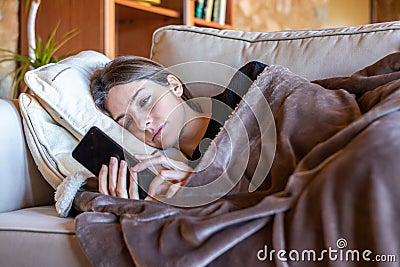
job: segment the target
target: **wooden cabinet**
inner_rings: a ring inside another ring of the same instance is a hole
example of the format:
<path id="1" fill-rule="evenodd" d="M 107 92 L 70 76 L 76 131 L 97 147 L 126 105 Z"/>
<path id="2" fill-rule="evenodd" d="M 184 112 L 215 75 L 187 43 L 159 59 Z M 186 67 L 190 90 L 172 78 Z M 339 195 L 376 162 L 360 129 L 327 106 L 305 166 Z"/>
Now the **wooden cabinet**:
<path id="1" fill-rule="evenodd" d="M 168 25 L 194 25 L 202 27 L 210 27 L 224 29 L 232 29 L 234 24 L 234 0 L 227 0 L 225 25 L 207 21 L 195 17 L 195 0 L 162 0 L 160 5 L 149 6 L 130 0 L 42 0 L 38 13 L 36 31 L 38 36 L 44 39 L 50 34 L 59 21 L 60 24 L 56 38 L 61 39 L 63 34 L 72 29 L 78 29 L 79 35 L 72 39 L 57 54 L 76 53 L 83 50 L 94 50 L 102 52 L 111 58 L 122 55 L 136 55 L 148 57 L 150 54 L 152 35 L 157 28 Z M 27 14 L 24 9 L 24 4 L 21 4 L 21 30 L 20 47 L 22 52 L 27 54 L 26 26 Z"/>

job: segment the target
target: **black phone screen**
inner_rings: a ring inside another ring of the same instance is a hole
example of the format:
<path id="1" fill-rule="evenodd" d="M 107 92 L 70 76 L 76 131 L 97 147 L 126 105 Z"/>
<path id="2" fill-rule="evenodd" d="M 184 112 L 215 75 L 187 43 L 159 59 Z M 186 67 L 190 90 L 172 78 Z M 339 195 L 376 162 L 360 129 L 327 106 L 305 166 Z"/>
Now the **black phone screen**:
<path id="1" fill-rule="evenodd" d="M 82 139 L 72 153 L 73 158 L 75 159 L 97 177 L 103 164 L 108 165 L 111 156 L 117 157 L 118 161 L 125 159 L 129 167 L 134 166 L 138 161 L 110 137 L 96 126 L 92 126 Z M 152 171 L 147 169 L 139 173 L 138 172 L 139 194 L 139 198 L 144 199 L 147 195 L 148 186 L 155 175 Z M 129 171 L 126 173 L 129 175 Z M 129 176 L 127 177 L 129 182 Z"/>

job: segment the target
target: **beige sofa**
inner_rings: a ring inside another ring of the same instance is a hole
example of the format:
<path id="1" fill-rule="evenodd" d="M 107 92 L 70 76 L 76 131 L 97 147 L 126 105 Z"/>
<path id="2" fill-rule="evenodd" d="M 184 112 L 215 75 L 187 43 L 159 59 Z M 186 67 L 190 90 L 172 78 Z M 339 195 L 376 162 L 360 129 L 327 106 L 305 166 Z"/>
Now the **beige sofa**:
<path id="1" fill-rule="evenodd" d="M 258 33 L 235 31 L 223 31 L 183 26 L 169 26 L 157 30 L 154 35 L 151 58 L 167 66 L 176 65 L 180 63 L 198 61 L 211 61 L 237 68 L 249 61 L 256 60 L 269 64 L 278 64 L 286 66 L 294 72 L 311 80 L 337 76 L 349 75 L 388 54 L 400 50 L 400 22 L 386 23 L 334 29 L 267 33 Z M 90 266 L 74 235 L 74 217 L 63 218 L 59 217 L 54 207 L 54 189 L 48 185 L 36 167 L 26 143 L 17 100 L 0 99 L 1 128 L 0 135 L 0 184 L 0 266 Z M 182 68 L 181 78 L 188 80 L 196 76 L 207 76 L 207 79 L 218 81 L 220 73 Z M 193 92 L 199 96 L 208 92 Z"/>

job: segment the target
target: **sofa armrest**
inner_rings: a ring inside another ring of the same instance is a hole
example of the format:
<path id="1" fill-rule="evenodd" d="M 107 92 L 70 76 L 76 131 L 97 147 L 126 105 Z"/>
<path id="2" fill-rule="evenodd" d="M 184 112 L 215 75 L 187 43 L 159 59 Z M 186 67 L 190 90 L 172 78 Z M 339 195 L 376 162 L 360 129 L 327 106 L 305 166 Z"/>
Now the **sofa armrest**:
<path id="1" fill-rule="evenodd" d="M 2 128 L 0 132 L 0 212 L 15 210 L 22 208 L 43 205 L 48 205 L 53 203 L 53 197 L 54 191 L 48 183 L 43 178 L 37 168 L 30 153 L 26 143 L 22 126 L 22 120 L 20 114 L 17 100 L 4 99 L 0 99 L 0 115 Z"/>

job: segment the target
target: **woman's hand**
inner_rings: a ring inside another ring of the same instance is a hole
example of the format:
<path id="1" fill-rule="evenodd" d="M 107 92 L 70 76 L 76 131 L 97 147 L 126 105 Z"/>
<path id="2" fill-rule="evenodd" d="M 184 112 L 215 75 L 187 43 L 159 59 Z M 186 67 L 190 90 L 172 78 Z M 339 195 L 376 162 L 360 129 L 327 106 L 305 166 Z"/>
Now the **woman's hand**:
<path id="1" fill-rule="evenodd" d="M 169 198 L 173 196 L 186 181 L 190 175 L 193 170 L 190 166 L 180 161 L 173 160 L 169 158 L 164 154 L 148 155 L 140 155 L 136 154 L 135 157 L 141 161 L 131 168 L 131 173 L 135 174 L 134 173 L 142 171 L 145 169 L 153 166 L 156 169 L 162 168 L 158 172 L 158 173 L 152 181 L 149 186 L 148 193 L 147 191 L 148 197 L 145 199 Z M 135 176 L 137 177 L 137 173 Z"/>
<path id="2" fill-rule="evenodd" d="M 127 164 L 125 160 L 121 160 L 119 164 L 117 158 L 111 156 L 109 166 L 103 165 L 98 176 L 99 180 L 99 192 L 106 195 L 110 195 L 119 197 L 124 198 L 139 199 L 137 183 L 137 173 L 131 171 L 129 177 L 129 182 L 127 185 Z"/>

